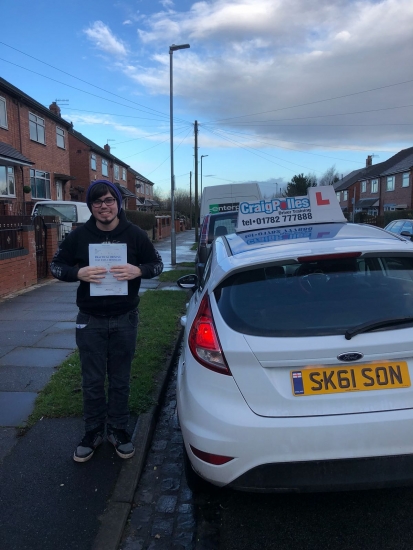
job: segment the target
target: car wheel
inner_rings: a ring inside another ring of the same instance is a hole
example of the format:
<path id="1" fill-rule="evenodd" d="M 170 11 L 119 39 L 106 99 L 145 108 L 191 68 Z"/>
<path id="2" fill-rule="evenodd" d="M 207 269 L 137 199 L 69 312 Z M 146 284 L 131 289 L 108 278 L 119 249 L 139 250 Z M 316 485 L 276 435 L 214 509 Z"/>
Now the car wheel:
<path id="1" fill-rule="evenodd" d="M 183 445 L 183 455 L 184 469 L 186 481 L 189 488 L 194 494 L 205 493 L 210 493 L 218 488 L 216 487 L 205 480 L 196 473 L 192 467 L 184 443 Z"/>

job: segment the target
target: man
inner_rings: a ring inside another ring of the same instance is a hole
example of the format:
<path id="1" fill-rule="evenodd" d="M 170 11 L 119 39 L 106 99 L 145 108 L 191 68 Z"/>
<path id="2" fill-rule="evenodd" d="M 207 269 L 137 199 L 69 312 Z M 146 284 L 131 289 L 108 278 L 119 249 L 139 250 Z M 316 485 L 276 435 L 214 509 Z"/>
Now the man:
<path id="1" fill-rule="evenodd" d="M 129 434 L 126 430 L 129 418 L 128 400 L 129 396 L 131 363 L 134 356 L 137 335 L 139 291 L 141 278 L 149 278 L 159 275 L 163 268 L 162 260 L 144 231 L 128 221 L 122 208 L 122 198 L 118 187 L 108 180 L 97 180 L 89 186 L 86 201 L 92 215 L 84 225 L 72 231 L 62 242 L 51 263 L 51 273 L 58 279 L 69 282 L 80 281 L 76 301 L 79 311 L 76 322 L 76 342 L 79 349 L 82 372 L 83 406 L 85 425 L 85 435 L 75 450 L 73 458 L 77 462 L 85 462 L 93 456 L 95 449 L 103 442 L 106 426 L 107 440 L 113 444 L 118 455 L 126 459 L 134 455 L 135 450 Z M 109 275 L 106 268 L 89 265 L 89 245 L 104 243 L 127 243 L 127 263 L 111 266 Z M 112 294 L 91 292 L 91 282 L 95 288 L 105 282 L 105 277 L 111 278 L 114 283 L 127 281 L 127 295 Z M 105 386 L 106 372 L 108 377 L 108 398 L 106 403 Z"/>

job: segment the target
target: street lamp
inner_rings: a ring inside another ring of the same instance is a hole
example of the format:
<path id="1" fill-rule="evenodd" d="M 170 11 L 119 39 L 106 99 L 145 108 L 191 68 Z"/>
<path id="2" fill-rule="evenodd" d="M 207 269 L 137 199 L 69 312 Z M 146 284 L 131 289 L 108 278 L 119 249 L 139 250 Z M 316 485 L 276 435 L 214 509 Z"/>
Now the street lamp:
<path id="1" fill-rule="evenodd" d="M 173 52 L 182 49 L 190 48 L 189 44 L 176 45 L 174 44 L 169 47 L 170 61 L 170 148 L 171 170 L 171 218 L 172 223 L 171 228 L 171 264 L 176 265 L 176 241 L 175 220 L 174 197 L 175 184 L 174 171 L 173 141 Z"/>
<path id="2" fill-rule="evenodd" d="M 204 157 L 208 157 L 210 155 L 201 155 L 201 201 L 202 199 L 202 160 Z"/>

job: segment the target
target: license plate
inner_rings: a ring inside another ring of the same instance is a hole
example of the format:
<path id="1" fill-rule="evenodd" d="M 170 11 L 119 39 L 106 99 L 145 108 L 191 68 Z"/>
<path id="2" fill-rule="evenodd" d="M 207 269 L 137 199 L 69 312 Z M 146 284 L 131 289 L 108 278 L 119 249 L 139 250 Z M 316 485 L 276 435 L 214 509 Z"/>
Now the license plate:
<path id="1" fill-rule="evenodd" d="M 294 396 L 300 396 L 330 394 L 338 393 L 406 388 L 411 386 L 408 367 L 405 361 L 387 362 L 368 364 L 364 364 L 348 367 L 312 367 L 291 371 L 292 392 Z"/>

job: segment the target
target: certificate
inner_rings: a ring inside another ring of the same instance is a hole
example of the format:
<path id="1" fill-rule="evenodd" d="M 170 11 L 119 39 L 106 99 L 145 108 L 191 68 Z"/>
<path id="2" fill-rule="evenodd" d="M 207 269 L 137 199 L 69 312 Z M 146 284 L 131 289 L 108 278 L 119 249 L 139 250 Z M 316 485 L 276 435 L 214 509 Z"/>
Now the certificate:
<path id="1" fill-rule="evenodd" d="M 89 266 L 104 267 L 107 271 L 105 277 L 100 284 L 96 283 L 90 283 L 90 296 L 121 295 L 128 295 L 128 281 L 118 281 L 109 270 L 116 265 L 125 265 L 127 262 L 127 245 L 123 243 L 103 243 L 101 244 L 89 244 Z"/>

